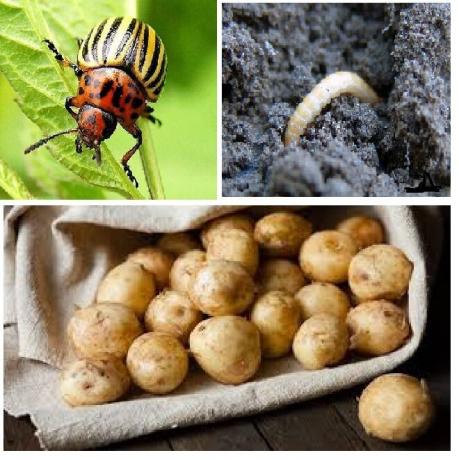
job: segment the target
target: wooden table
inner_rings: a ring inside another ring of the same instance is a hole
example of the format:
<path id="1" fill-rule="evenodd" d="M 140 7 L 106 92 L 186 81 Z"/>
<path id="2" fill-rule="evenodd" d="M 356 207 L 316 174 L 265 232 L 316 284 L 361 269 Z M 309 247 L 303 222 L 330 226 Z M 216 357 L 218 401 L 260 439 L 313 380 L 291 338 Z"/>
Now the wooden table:
<path id="1" fill-rule="evenodd" d="M 450 258 L 449 211 L 445 206 L 444 213 L 447 233 L 439 273 L 433 290 L 426 335 L 416 355 L 398 370 L 427 379 L 436 402 L 437 412 L 436 420 L 430 431 L 418 441 L 400 445 L 383 442 L 366 435 L 358 421 L 356 399 L 363 387 L 358 387 L 315 400 L 298 404 L 272 412 L 225 422 L 161 432 L 108 446 L 104 450 L 450 450 L 450 363 L 451 353 L 450 330 Z M 34 434 L 34 428 L 28 417 L 16 418 L 4 414 L 4 450 L 36 450 L 41 449 Z"/>

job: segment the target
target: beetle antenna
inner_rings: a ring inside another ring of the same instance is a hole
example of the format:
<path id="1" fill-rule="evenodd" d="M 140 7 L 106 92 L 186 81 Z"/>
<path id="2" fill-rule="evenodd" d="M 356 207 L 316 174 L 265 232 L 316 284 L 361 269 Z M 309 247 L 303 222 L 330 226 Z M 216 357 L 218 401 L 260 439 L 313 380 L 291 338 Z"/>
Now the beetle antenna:
<path id="1" fill-rule="evenodd" d="M 65 130 L 54 134 L 47 137 L 43 138 L 34 144 L 25 149 L 24 154 L 27 154 L 47 143 L 51 140 L 59 136 L 72 133 L 78 132 L 78 128 L 73 128 L 71 129 Z"/>

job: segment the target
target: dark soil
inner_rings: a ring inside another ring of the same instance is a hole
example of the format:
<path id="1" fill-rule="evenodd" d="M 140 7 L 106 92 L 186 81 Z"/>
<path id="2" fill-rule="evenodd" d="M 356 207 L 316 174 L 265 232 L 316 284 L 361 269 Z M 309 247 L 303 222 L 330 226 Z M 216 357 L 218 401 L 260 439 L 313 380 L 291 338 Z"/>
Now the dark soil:
<path id="1" fill-rule="evenodd" d="M 425 192 L 421 195 L 449 195 L 450 177 L 450 5 L 445 4 L 223 4 L 223 38 L 223 196 L 399 196 L 408 194 L 405 187 L 416 187 L 427 172 L 439 188 L 438 192 Z M 282 140 L 287 120 L 303 97 L 324 77 L 339 70 L 349 70 L 357 73 L 369 83 L 383 99 L 382 103 L 372 106 L 347 95 L 336 98 L 309 127 L 298 145 L 284 146 Z"/>

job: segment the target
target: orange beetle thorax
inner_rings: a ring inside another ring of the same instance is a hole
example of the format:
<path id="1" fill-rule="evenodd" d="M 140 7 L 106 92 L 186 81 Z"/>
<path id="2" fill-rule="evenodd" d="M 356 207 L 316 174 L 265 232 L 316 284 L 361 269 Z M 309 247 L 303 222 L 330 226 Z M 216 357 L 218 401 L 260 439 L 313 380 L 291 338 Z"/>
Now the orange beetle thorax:
<path id="1" fill-rule="evenodd" d="M 90 148 L 100 144 L 104 139 L 109 138 L 114 131 L 117 123 L 116 119 L 113 115 L 98 108 L 88 105 L 84 105 L 80 110 L 78 114 L 78 118 L 79 136 L 85 145 L 86 144 Z"/>
<path id="2" fill-rule="evenodd" d="M 87 104 L 97 107 L 114 116 L 125 126 L 133 125 L 145 110 L 146 104 L 145 94 L 136 80 L 123 70 L 112 67 L 100 67 L 102 68 L 89 69 L 84 72 L 80 78 L 79 83 L 78 94 L 74 100 L 75 107 L 81 107 Z"/>

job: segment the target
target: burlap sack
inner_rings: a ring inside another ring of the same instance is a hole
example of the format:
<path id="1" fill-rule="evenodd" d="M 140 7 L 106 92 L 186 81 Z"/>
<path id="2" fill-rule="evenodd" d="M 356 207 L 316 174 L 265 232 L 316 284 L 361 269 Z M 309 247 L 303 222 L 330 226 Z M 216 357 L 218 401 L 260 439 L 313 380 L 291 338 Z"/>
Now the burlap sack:
<path id="1" fill-rule="evenodd" d="M 389 241 L 402 249 L 415 264 L 409 291 L 409 315 L 413 333 L 411 339 L 400 349 L 386 356 L 349 362 L 334 368 L 317 371 L 305 371 L 291 358 L 266 361 L 253 381 L 239 386 L 227 386 L 214 382 L 195 367 L 182 386 L 172 394 L 162 397 L 132 393 L 127 400 L 100 406 L 70 409 L 60 400 L 57 384 L 58 369 L 69 358 L 65 329 L 75 305 L 84 306 L 92 302 L 98 283 L 110 267 L 124 258 L 127 253 L 149 241 L 151 233 L 198 228 L 205 220 L 235 209 L 227 207 L 166 206 L 144 207 L 137 206 L 41 207 L 14 207 L 5 220 L 5 361 L 4 402 L 6 410 L 14 416 L 30 414 L 42 447 L 50 449 L 81 449 L 110 443 L 160 430 L 249 414 L 312 398 L 357 384 L 392 369 L 412 355 L 419 344 L 426 324 L 427 306 L 427 289 L 425 248 L 419 230 L 419 221 L 408 207 L 384 207 L 366 208 L 364 212 L 376 214 L 384 223 Z M 330 225 L 347 213 L 356 213 L 351 208 L 309 208 L 312 219 L 323 227 Z M 433 234 L 438 219 L 431 217 L 429 231 Z M 433 252 L 439 254 L 438 246 Z"/>

